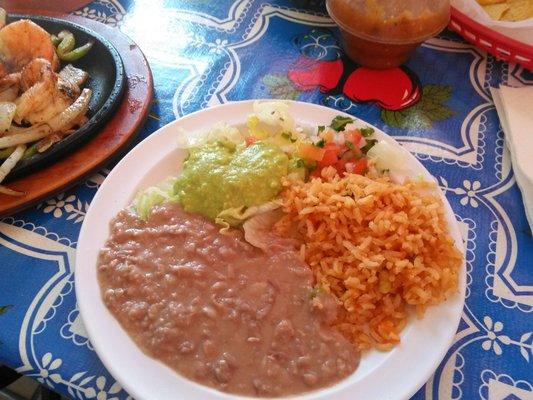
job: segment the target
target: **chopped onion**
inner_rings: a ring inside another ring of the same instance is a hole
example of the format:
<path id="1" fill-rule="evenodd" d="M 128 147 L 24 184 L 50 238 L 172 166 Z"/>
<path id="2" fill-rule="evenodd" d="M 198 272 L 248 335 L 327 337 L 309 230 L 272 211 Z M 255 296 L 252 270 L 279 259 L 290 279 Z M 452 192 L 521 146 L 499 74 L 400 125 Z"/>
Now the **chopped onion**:
<path id="1" fill-rule="evenodd" d="M 399 149 L 395 148 L 387 143 L 383 141 L 379 141 L 369 150 L 367 154 L 368 158 L 374 161 L 377 168 L 381 170 L 389 170 L 391 171 L 403 168 L 405 163 L 405 157 L 403 153 Z"/>
<path id="2" fill-rule="evenodd" d="M 346 163 L 345 166 L 346 172 L 351 173 L 353 173 L 354 169 L 354 163 Z"/>

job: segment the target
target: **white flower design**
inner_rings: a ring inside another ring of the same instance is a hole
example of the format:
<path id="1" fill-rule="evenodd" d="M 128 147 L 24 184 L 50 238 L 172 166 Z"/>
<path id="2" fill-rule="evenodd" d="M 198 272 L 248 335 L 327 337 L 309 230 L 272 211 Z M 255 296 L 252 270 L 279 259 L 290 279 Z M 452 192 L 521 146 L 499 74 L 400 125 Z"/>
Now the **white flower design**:
<path id="1" fill-rule="evenodd" d="M 41 362 L 42 364 L 36 380 L 51 387 L 54 387 L 54 383 L 59 383 L 61 380 L 61 376 L 56 373 L 52 373 L 52 371 L 56 370 L 62 365 L 62 360 L 58 359 L 52 360 L 52 353 L 46 353 L 42 358 Z"/>
<path id="2" fill-rule="evenodd" d="M 47 206 L 44 207 L 43 212 L 46 213 L 53 213 L 54 218 L 59 218 L 63 215 L 63 211 L 69 212 L 66 207 L 73 207 L 67 203 L 72 203 L 76 199 L 76 195 L 71 195 L 64 199 L 65 194 L 63 193 L 59 195 L 58 194 L 57 198 L 46 201 Z"/>
<path id="3" fill-rule="evenodd" d="M 511 342 L 510 336 L 502 335 L 496 335 L 503 330 L 503 324 L 499 321 L 493 322 L 489 316 L 485 316 L 483 320 L 484 324 L 487 329 L 487 339 L 482 342 L 482 348 L 486 351 L 493 350 L 496 355 L 502 355 L 502 349 L 498 341 L 505 345 L 509 345 Z"/>
<path id="4" fill-rule="evenodd" d="M 228 42 L 227 40 L 216 39 L 214 44 L 209 44 L 210 49 L 209 50 L 210 53 L 221 54 L 222 54 L 225 45 L 226 46 Z"/>
<path id="5" fill-rule="evenodd" d="M 89 206 L 89 202 L 83 202 L 74 195 L 71 195 L 65 198 L 65 194 L 63 193 L 56 197 L 38 205 L 37 209 L 43 208 L 43 213 L 52 213 L 55 218 L 62 218 L 64 213 L 67 214 L 66 219 L 71 220 L 75 223 L 79 223 L 83 221 Z"/>
<path id="6" fill-rule="evenodd" d="M 108 397 L 108 395 L 113 395 L 118 393 L 123 389 L 117 382 L 113 383 L 106 392 L 106 378 L 103 376 L 101 376 L 96 379 L 96 386 L 98 390 L 97 392 L 94 388 L 90 388 L 85 391 L 85 394 L 88 398 L 92 398 L 96 396 L 96 400 L 119 400 L 118 397 Z"/>
<path id="7" fill-rule="evenodd" d="M 85 6 L 82 10 L 76 11 L 72 14 L 82 16 L 86 18 L 92 19 L 111 26 L 115 27 L 119 25 L 123 18 L 123 15 L 117 10 L 110 10 L 110 14 L 106 14 L 106 12 L 93 9 Z M 105 3 L 99 2 L 101 4 L 106 5 Z"/>
<path id="8" fill-rule="evenodd" d="M 466 195 L 460 199 L 460 204 L 464 206 L 470 203 L 471 207 L 477 208 L 479 204 L 475 197 L 476 197 L 476 191 L 480 189 L 481 185 L 480 181 L 475 181 L 471 182 L 467 180 L 464 180 L 463 183 L 464 188 L 455 188 L 454 192 L 459 195 Z"/>

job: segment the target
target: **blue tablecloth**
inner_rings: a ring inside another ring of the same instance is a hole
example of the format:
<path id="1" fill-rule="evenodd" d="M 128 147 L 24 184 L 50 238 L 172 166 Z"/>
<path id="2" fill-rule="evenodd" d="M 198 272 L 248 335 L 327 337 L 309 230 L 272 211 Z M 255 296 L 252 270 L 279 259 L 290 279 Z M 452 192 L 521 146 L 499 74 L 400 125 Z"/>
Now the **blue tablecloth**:
<path id="1" fill-rule="evenodd" d="M 402 70 L 377 76 L 348 62 L 339 45 L 339 32 L 326 15 L 321 0 L 237 0 L 151 1 L 97 0 L 75 13 L 114 26 L 131 36 L 144 51 L 153 70 L 156 94 L 150 117 L 139 136 L 140 140 L 179 116 L 213 105 L 248 98 L 286 98 L 318 103 L 346 111 L 380 127 L 407 147 L 437 178 L 459 219 L 466 245 L 468 284 L 466 304 L 454 344 L 427 384 L 416 394 L 415 399 L 533 399 L 533 241 L 489 89 L 492 84 L 533 85 L 533 72 L 498 61 L 448 31 L 424 44 Z M 3 219 L 0 225 L 0 361 L 72 398 L 123 399 L 129 397 L 102 366 L 87 337 L 76 304 L 73 283 L 76 243 L 87 208 L 107 173 L 106 168 L 65 193 L 56 196 L 31 209 Z M 420 103 L 403 111 L 391 111 L 365 99 L 378 99 L 390 109 L 418 89 L 423 94 Z"/>

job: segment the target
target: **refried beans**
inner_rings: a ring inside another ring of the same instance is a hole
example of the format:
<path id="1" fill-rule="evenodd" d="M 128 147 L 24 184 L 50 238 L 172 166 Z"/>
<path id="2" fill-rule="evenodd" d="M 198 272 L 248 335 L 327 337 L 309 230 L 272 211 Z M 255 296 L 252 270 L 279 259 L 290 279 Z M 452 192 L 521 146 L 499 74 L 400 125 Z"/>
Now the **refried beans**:
<path id="1" fill-rule="evenodd" d="M 229 393 L 257 396 L 280 396 L 300 393 L 328 386 L 350 375 L 358 366 L 359 354 L 347 340 L 330 326 L 336 315 L 336 305 L 329 295 L 321 294 L 313 298 L 313 276 L 310 269 L 298 256 L 293 247 L 282 239 L 272 239 L 266 252 L 249 245 L 237 229 L 221 234 L 217 225 L 198 215 L 186 213 L 175 203 L 155 207 L 147 223 L 125 209 L 111 223 L 110 236 L 99 257 L 98 275 L 105 304 L 140 348 L 148 355 L 163 362 L 187 378 Z"/>

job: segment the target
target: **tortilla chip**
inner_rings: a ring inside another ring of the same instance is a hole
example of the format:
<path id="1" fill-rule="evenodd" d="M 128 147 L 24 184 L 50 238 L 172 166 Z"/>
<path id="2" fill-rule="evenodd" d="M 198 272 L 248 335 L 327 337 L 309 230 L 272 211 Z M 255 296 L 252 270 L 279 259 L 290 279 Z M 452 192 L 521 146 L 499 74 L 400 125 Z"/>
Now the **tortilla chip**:
<path id="1" fill-rule="evenodd" d="M 505 3 L 508 1 L 506 0 L 477 0 L 478 3 L 483 6 L 488 5 L 498 4 Z"/>
<path id="2" fill-rule="evenodd" d="M 509 0 L 509 9 L 502 14 L 502 20 L 507 21 L 521 21 L 529 18 L 533 18 L 533 0 Z"/>
<path id="3" fill-rule="evenodd" d="M 505 3 L 500 3 L 502 4 L 496 4 L 488 5 L 483 7 L 484 9 L 491 18 L 491 19 L 496 20 L 501 20 L 505 12 L 509 10 L 509 5 Z"/>

